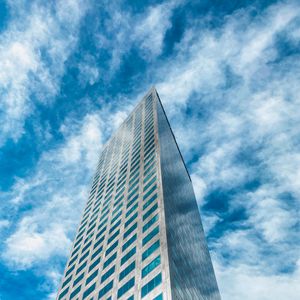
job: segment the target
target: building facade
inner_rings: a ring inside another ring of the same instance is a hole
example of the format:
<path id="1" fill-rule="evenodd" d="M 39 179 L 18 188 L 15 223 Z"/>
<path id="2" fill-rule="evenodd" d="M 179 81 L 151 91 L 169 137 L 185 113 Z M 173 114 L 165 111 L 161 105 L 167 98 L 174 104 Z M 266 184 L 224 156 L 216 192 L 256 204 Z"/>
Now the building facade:
<path id="1" fill-rule="evenodd" d="M 100 157 L 88 200 L 78 229 L 69 259 L 67 263 L 57 300 L 85 299 L 89 300 L 104 299 L 127 299 L 173 300 L 186 299 L 220 300 L 220 296 L 205 238 L 191 181 L 156 90 L 153 88 L 141 101 L 106 145 Z"/>

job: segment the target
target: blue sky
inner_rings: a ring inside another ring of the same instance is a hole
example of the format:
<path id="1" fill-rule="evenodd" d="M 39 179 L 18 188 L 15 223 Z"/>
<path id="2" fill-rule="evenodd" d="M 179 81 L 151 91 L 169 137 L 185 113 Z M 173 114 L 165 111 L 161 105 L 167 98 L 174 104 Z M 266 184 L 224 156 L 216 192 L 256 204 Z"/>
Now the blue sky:
<path id="1" fill-rule="evenodd" d="M 0 1 L 0 246 L 0 299 L 54 299 L 84 204 L 101 147 L 135 105 L 153 84 L 157 88 L 192 177 L 222 298 L 226 300 L 297 300 L 300 294 L 299 223 L 300 175 L 300 6 L 299 1 L 99 1 L 64 0 L 60 1 Z"/>

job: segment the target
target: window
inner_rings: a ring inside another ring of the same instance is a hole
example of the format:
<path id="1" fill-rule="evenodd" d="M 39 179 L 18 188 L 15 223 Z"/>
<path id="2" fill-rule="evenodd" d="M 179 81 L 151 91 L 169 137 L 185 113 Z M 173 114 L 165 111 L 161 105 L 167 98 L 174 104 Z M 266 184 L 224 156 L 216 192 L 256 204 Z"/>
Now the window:
<path id="1" fill-rule="evenodd" d="M 146 157 L 155 147 L 155 143 L 153 142 L 152 144 L 148 144 L 147 146 L 148 147 L 144 149 L 144 157 Z M 151 160 L 146 164 L 151 163 L 149 162 L 153 160 L 151 158 Z"/>
<path id="2" fill-rule="evenodd" d="M 101 260 L 101 257 L 100 257 L 94 261 L 90 266 L 88 271 L 90 272 L 93 268 L 99 264 Z"/>
<path id="3" fill-rule="evenodd" d="M 149 197 L 153 192 L 154 191 L 155 191 L 157 187 L 156 184 L 143 196 L 143 200 L 146 200 L 148 196 Z"/>
<path id="4" fill-rule="evenodd" d="M 81 289 L 81 285 L 79 286 L 71 293 L 70 298 L 71 299 L 77 295 L 80 291 Z"/>
<path id="5" fill-rule="evenodd" d="M 137 200 L 139 195 L 137 193 L 137 196 L 136 194 L 130 202 L 128 202 L 127 207 L 127 209 Z"/>
<path id="6" fill-rule="evenodd" d="M 148 221 L 149 222 L 144 225 L 142 231 L 143 229 L 143 232 L 147 231 L 158 219 L 158 215 L 156 215 Z"/>
<path id="7" fill-rule="evenodd" d="M 121 208 L 122 208 L 123 204 L 122 202 L 120 205 L 116 207 L 112 214 L 113 217 Z"/>
<path id="8" fill-rule="evenodd" d="M 161 273 L 160 273 L 151 280 L 146 284 L 142 287 L 141 294 L 142 299 L 144 297 L 162 282 L 162 277 Z"/>
<path id="9" fill-rule="evenodd" d="M 96 284 L 95 282 L 94 284 L 89 287 L 83 294 L 83 298 L 81 299 L 84 299 L 91 293 L 95 290 Z"/>
<path id="10" fill-rule="evenodd" d="M 74 270 L 75 266 L 74 264 L 68 271 L 67 271 L 65 276 L 67 276 Z"/>
<path id="11" fill-rule="evenodd" d="M 62 287 L 63 288 L 64 287 L 71 281 L 72 277 L 71 275 L 70 277 L 63 282 Z"/>
<path id="12" fill-rule="evenodd" d="M 137 238 L 137 234 L 135 234 L 135 235 L 131 237 L 128 241 L 123 244 L 122 249 L 123 253 Z"/>
<path id="13" fill-rule="evenodd" d="M 88 241 L 89 240 L 93 237 L 94 233 L 93 231 L 92 233 L 87 236 L 84 242 L 85 245 Z"/>
<path id="14" fill-rule="evenodd" d="M 98 254 L 102 252 L 103 247 L 102 246 L 96 251 L 95 251 L 91 257 L 91 260 L 93 260 Z"/>
<path id="15" fill-rule="evenodd" d="M 119 199 L 115 199 L 114 207 L 115 207 L 123 200 L 124 196 L 123 194 Z"/>
<path id="16" fill-rule="evenodd" d="M 78 274 L 84 269 L 87 264 L 87 261 L 83 262 L 85 263 L 81 263 L 83 264 L 77 269 L 76 274 Z"/>
<path id="17" fill-rule="evenodd" d="M 118 299 L 119 298 L 124 294 L 130 289 L 134 286 L 135 282 L 135 278 L 133 277 L 120 288 L 119 289 L 117 295 Z"/>
<path id="18" fill-rule="evenodd" d="M 144 261 L 146 259 L 159 248 L 160 244 L 160 242 L 158 239 L 156 242 L 152 244 L 149 248 L 144 251 L 142 255 L 142 260 Z"/>
<path id="19" fill-rule="evenodd" d="M 138 179 L 139 173 L 140 175 L 139 170 L 137 170 L 137 171 L 131 179 L 130 178 L 129 185 L 133 185 L 132 184 L 135 180 L 137 177 Z"/>
<path id="20" fill-rule="evenodd" d="M 123 238 L 124 239 L 128 237 L 137 227 L 137 222 L 134 224 L 124 233 Z"/>
<path id="21" fill-rule="evenodd" d="M 153 205 L 143 216 L 143 221 L 147 219 L 158 207 L 158 204 L 157 203 Z"/>
<path id="22" fill-rule="evenodd" d="M 115 225 L 110 228 L 109 233 L 110 234 L 121 224 L 121 220 L 119 220 Z"/>
<path id="23" fill-rule="evenodd" d="M 67 288 L 62 292 L 61 292 L 59 296 L 59 300 L 61 299 L 68 293 L 69 287 Z"/>
<path id="24" fill-rule="evenodd" d="M 148 166 L 152 164 L 152 162 L 156 161 L 155 160 L 155 156 L 154 156 L 144 165 L 144 169 L 145 171 L 148 167 Z"/>
<path id="25" fill-rule="evenodd" d="M 107 218 L 101 222 L 98 227 L 98 230 L 100 230 L 103 225 L 107 222 L 108 218 Z"/>
<path id="26" fill-rule="evenodd" d="M 127 261 L 135 254 L 136 254 L 136 247 L 133 248 L 126 254 L 121 258 L 121 265 L 122 265 Z"/>
<path id="27" fill-rule="evenodd" d="M 153 237 L 159 233 L 159 226 L 156 227 L 147 235 L 143 238 L 142 244 L 143 246 L 149 242 Z"/>
<path id="28" fill-rule="evenodd" d="M 154 202 L 157 198 L 157 193 L 155 193 L 143 206 L 143 210 L 144 210 Z"/>
<path id="29" fill-rule="evenodd" d="M 146 184 L 148 185 L 144 186 L 144 191 L 146 191 L 156 180 L 156 176 L 155 176 Z"/>
<path id="30" fill-rule="evenodd" d="M 102 275 L 101 279 L 101 283 L 103 282 L 111 276 L 115 271 L 115 266 L 114 266 L 110 268 L 107 272 Z"/>
<path id="31" fill-rule="evenodd" d="M 116 259 L 117 255 L 116 251 L 112 256 L 105 261 L 103 266 L 104 270 L 110 263 Z"/>
<path id="32" fill-rule="evenodd" d="M 69 262 L 68 266 L 72 265 L 76 260 L 78 258 L 78 254 Z"/>
<path id="33" fill-rule="evenodd" d="M 133 215 L 131 215 L 133 216 L 129 218 L 125 223 L 125 228 L 129 226 L 131 223 L 131 222 L 135 220 L 138 214 L 137 212 Z"/>
<path id="34" fill-rule="evenodd" d="M 160 294 L 153 299 L 154 300 L 163 300 L 163 296 L 162 293 Z"/>
<path id="35" fill-rule="evenodd" d="M 81 274 L 75 279 L 73 283 L 73 288 L 76 284 L 77 286 L 77 282 L 78 284 L 82 279 L 84 277 L 84 273 Z"/>
<path id="36" fill-rule="evenodd" d="M 138 208 L 138 203 L 137 203 L 129 209 L 126 213 L 126 218 L 135 210 Z"/>
<path id="37" fill-rule="evenodd" d="M 115 217 L 111 220 L 111 224 L 113 224 L 122 214 L 122 210 L 118 212 Z"/>
<path id="38" fill-rule="evenodd" d="M 89 254 L 89 251 L 86 252 L 86 253 L 82 255 L 79 261 L 80 264 Z"/>
<path id="39" fill-rule="evenodd" d="M 120 231 L 121 230 L 117 230 L 108 240 L 107 244 L 110 244 L 118 235 Z"/>
<path id="40" fill-rule="evenodd" d="M 125 188 L 125 186 L 123 186 L 124 187 L 120 190 L 122 191 L 119 191 L 117 195 L 114 197 L 117 198 L 124 192 Z"/>
<path id="41" fill-rule="evenodd" d="M 158 266 L 159 266 L 161 262 L 161 258 L 160 255 L 158 256 L 142 269 L 142 278 L 144 278 L 146 276 L 153 270 Z"/>
<path id="42" fill-rule="evenodd" d="M 71 257 L 72 257 L 77 253 L 80 248 L 80 246 L 79 246 L 72 252 Z"/>
<path id="43" fill-rule="evenodd" d="M 96 240 L 97 239 L 104 233 L 105 233 L 106 229 L 106 225 L 101 231 L 100 230 L 96 236 Z"/>
<path id="44" fill-rule="evenodd" d="M 139 186 L 137 186 L 128 196 L 128 200 L 129 200 L 138 192 Z"/>
<path id="45" fill-rule="evenodd" d="M 86 285 L 90 283 L 98 274 L 98 270 L 97 270 L 91 274 L 87 279 L 86 281 Z"/>
<path id="46" fill-rule="evenodd" d="M 140 160 L 138 160 L 135 164 L 131 166 L 130 170 L 132 173 L 134 169 L 139 166 L 140 162 Z"/>
<path id="47" fill-rule="evenodd" d="M 103 236 L 95 243 L 93 248 L 95 249 L 103 242 L 104 238 L 104 236 Z"/>
<path id="48" fill-rule="evenodd" d="M 155 174 L 157 172 L 155 171 L 157 170 L 153 169 L 152 170 L 145 178 L 143 182 L 144 182 L 144 185 L 151 177 L 151 176 Z"/>
<path id="49" fill-rule="evenodd" d="M 87 243 L 86 246 L 82 249 L 82 253 L 86 251 L 89 247 L 91 245 L 92 241 L 91 241 Z"/>
<path id="50" fill-rule="evenodd" d="M 117 247 L 118 243 L 118 241 L 116 241 L 111 247 L 106 250 L 105 256 L 106 256 L 110 253 Z"/>
<path id="51" fill-rule="evenodd" d="M 154 169 L 155 163 L 151 164 L 148 168 L 149 169 L 145 169 L 144 173 L 144 177 L 146 177 L 149 173 L 150 172 Z"/>
<path id="52" fill-rule="evenodd" d="M 139 178 L 129 187 L 128 192 L 129 193 L 137 186 L 139 182 Z"/>
<path id="53" fill-rule="evenodd" d="M 100 299 L 107 293 L 112 289 L 113 285 L 113 280 L 111 281 L 99 291 L 98 299 Z"/>
<path id="54" fill-rule="evenodd" d="M 119 282 L 120 281 L 133 271 L 135 268 L 135 261 L 132 262 L 132 263 L 127 266 L 124 270 L 120 272 L 119 278 Z"/>

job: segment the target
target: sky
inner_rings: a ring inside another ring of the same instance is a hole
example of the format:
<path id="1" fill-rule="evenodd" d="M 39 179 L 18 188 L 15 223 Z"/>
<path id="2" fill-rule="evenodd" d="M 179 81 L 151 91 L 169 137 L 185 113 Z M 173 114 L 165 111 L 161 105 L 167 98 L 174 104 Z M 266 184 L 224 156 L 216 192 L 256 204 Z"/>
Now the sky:
<path id="1" fill-rule="evenodd" d="M 300 293 L 300 223 L 300 8 L 300 1 L 184 0 L 159 1 L 33 0 L 0 0 L 0 296 L 1 300 L 54 299 L 58 288 L 86 199 L 101 148 L 151 86 L 156 86 L 192 179 L 221 295 L 223 300 L 298 300 Z"/>

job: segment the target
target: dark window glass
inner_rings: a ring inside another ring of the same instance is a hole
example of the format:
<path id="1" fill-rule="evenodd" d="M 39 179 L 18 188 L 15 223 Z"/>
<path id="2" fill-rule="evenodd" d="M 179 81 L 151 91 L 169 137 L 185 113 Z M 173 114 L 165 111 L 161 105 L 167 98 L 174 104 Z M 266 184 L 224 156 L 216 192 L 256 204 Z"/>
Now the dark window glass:
<path id="1" fill-rule="evenodd" d="M 126 239 L 137 227 L 137 223 L 133 224 L 125 233 L 124 232 L 123 239 Z"/>
<path id="2" fill-rule="evenodd" d="M 157 194 L 155 193 L 143 206 L 143 210 L 144 210 L 152 204 L 157 198 Z"/>
<path id="3" fill-rule="evenodd" d="M 122 288 L 119 288 L 117 296 L 119 298 L 124 294 L 130 289 L 134 286 L 135 282 L 135 278 L 134 277 L 132 278 L 122 286 L 120 287 Z"/>
<path id="4" fill-rule="evenodd" d="M 100 299 L 113 288 L 113 280 L 111 281 L 99 291 L 98 299 Z"/>
<path id="5" fill-rule="evenodd" d="M 84 299 L 94 291 L 96 286 L 96 283 L 95 283 L 89 287 L 83 294 L 83 298 L 81 299 Z"/>
<path id="6" fill-rule="evenodd" d="M 101 283 L 103 282 L 111 276 L 115 271 L 115 266 L 112 267 L 106 272 L 101 276 Z"/>
<path id="7" fill-rule="evenodd" d="M 161 259 L 160 255 L 158 256 L 142 269 L 142 278 L 144 278 L 146 276 L 158 266 L 161 264 Z"/>
<path id="8" fill-rule="evenodd" d="M 151 239 L 159 233 L 159 226 L 156 227 L 147 235 L 143 238 L 142 244 L 143 246 L 148 243 Z"/>
<path id="9" fill-rule="evenodd" d="M 132 262 L 132 263 L 127 266 L 124 270 L 120 272 L 119 278 L 119 282 L 120 281 L 133 271 L 135 268 L 135 261 Z"/>
<path id="10" fill-rule="evenodd" d="M 103 268 L 106 268 L 110 263 L 116 259 L 117 255 L 117 253 L 114 253 L 113 255 L 104 262 Z"/>
<path id="11" fill-rule="evenodd" d="M 81 289 L 81 285 L 79 286 L 71 293 L 70 298 L 71 299 L 75 297 L 80 291 Z"/>
<path id="12" fill-rule="evenodd" d="M 84 277 L 84 273 L 81 274 L 75 279 L 73 283 L 73 287 L 79 283 L 82 279 Z"/>
<path id="13" fill-rule="evenodd" d="M 88 271 L 90 272 L 93 268 L 99 264 L 101 260 L 101 257 L 100 257 L 96 259 L 90 266 Z"/>
<path id="14" fill-rule="evenodd" d="M 135 235 L 131 237 L 128 241 L 124 243 L 122 247 L 122 251 L 125 251 L 137 238 L 137 234 L 135 234 Z"/>
<path id="15" fill-rule="evenodd" d="M 158 222 L 158 215 L 156 215 L 153 217 L 144 225 L 142 231 L 143 229 L 143 232 L 147 231 L 157 220 Z"/>
<path id="16" fill-rule="evenodd" d="M 87 261 L 85 261 L 85 262 L 81 264 L 81 266 L 77 269 L 76 274 L 78 274 L 86 267 L 87 263 Z"/>
<path id="17" fill-rule="evenodd" d="M 127 261 L 134 255 L 136 254 L 136 247 L 133 247 L 129 252 L 122 257 L 121 261 L 121 265 L 122 265 Z"/>
<path id="18" fill-rule="evenodd" d="M 158 239 L 157 241 L 153 243 L 150 247 L 143 252 L 142 257 L 143 262 L 146 259 L 159 248 L 160 244 L 160 242 Z"/>
<path id="19" fill-rule="evenodd" d="M 147 219 L 158 207 L 158 205 L 156 202 L 143 216 L 143 221 Z"/>
<path id="20" fill-rule="evenodd" d="M 86 281 L 86 285 L 90 283 L 98 274 L 98 270 L 95 271 L 88 277 Z"/>
<path id="21" fill-rule="evenodd" d="M 144 297 L 162 282 L 162 277 L 161 273 L 160 273 L 151 280 L 146 284 L 142 287 L 141 294 L 142 299 Z"/>
<path id="22" fill-rule="evenodd" d="M 129 226 L 131 223 L 133 221 L 137 218 L 138 214 L 137 212 L 129 218 L 125 223 L 125 228 Z"/>

